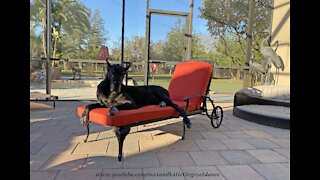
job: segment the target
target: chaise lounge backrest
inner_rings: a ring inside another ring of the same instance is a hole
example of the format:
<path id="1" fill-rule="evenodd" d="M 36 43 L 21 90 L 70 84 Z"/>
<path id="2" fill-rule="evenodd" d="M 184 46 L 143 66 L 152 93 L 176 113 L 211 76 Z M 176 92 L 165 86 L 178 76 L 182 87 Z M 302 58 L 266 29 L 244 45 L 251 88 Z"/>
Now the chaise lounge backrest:
<path id="1" fill-rule="evenodd" d="M 183 101 L 183 99 L 189 96 L 196 95 L 202 95 L 206 93 L 207 87 L 212 74 L 213 68 L 209 63 L 197 61 L 191 61 L 187 62 L 181 63 L 177 65 L 174 72 L 168 89 L 171 99 L 175 101 Z M 199 108 L 203 99 L 199 96 L 190 99 L 190 103 L 195 103 L 198 109 Z"/>

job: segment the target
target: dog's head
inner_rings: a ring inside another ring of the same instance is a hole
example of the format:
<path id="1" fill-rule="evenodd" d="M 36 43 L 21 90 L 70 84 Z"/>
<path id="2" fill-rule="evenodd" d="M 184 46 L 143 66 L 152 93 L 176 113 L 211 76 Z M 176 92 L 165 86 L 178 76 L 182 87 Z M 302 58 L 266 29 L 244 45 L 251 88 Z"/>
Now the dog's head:
<path id="1" fill-rule="evenodd" d="M 108 78 L 110 82 L 110 92 L 114 91 L 115 92 L 120 93 L 121 91 L 121 90 L 123 79 L 131 64 L 130 63 L 125 67 L 121 66 L 120 64 L 116 64 L 112 65 L 107 61 L 106 60 L 107 64 L 107 71 L 106 78 Z"/>

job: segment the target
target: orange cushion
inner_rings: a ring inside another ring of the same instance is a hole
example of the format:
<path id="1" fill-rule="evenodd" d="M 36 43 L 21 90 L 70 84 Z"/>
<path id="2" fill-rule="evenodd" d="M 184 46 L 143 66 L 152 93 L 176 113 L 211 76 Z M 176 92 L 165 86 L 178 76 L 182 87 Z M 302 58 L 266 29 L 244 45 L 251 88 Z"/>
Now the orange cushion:
<path id="1" fill-rule="evenodd" d="M 97 123 L 102 125 L 113 126 L 121 126 L 130 124 L 143 121 L 173 116 L 179 114 L 179 112 L 169 106 L 165 107 L 161 107 L 158 105 L 149 105 L 137 109 L 127 110 L 119 110 L 117 114 L 113 116 L 108 116 L 108 114 L 109 108 L 98 108 L 94 109 L 89 112 L 89 121 Z M 186 102 L 182 101 L 172 101 L 180 107 L 185 110 L 186 106 Z M 191 110 L 199 109 L 196 104 L 192 103 L 190 103 L 188 109 L 188 111 L 193 111 Z M 85 106 L 78 106 L 77 112 L 78 116 L 81 116 Z"/>
<path id="2" fill-rule="evenodd" d="M 196 61 L 189 62 L 184 62 L 177 65 L 175 69 L 168 89 L 171 99 L 181 101 L 186 97 L 194 95 L 205 94 L 211 75 L 213 68 L 209 63 Z M 192 102 L 199 106 L 201 105 L 202 99 L 200 96 L 190 99 L 190 102 Z"/>

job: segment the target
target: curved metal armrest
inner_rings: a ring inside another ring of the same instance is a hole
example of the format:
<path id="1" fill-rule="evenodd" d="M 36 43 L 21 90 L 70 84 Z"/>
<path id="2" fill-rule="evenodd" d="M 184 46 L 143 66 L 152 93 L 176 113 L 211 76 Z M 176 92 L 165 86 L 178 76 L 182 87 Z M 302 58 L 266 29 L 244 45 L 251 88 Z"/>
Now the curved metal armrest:
<path id="1" fill-rule="evenodd" d="M 206 98 L 207 96 L 203 94 L 197 94 L 199 95 L 194 95 L 186 97 L 182 100 L 187 101 L 189 101 L 189 99 L 194 97 L 201 96 L 202 98 Z"/>
<path id="2" fill-rule="evenodd" d="M 186 112 L 187 112 L 189 104 L 189 99 L 195 97 L 200 96 L 204 99 L 208 97 L 209 96 L 207 96 L 204 94 L 197 94 L 199 95 L 194 95 L 186 97 L 182 100 L 187 101 L 186 104 L 187 102 L 186 108 Z"/>

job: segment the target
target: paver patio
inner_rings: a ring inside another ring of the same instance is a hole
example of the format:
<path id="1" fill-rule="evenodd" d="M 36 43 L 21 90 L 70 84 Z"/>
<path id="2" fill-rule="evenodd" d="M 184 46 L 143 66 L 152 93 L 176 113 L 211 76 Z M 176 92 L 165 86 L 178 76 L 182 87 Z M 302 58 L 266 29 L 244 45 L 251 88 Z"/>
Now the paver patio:
<path id="1" fill-rule="evenodd" d="M 172 119 L 132 128 L 124 143 L 124 158 L 120 163 L 117 159 L 117 141 L 111 127 L 105 127 L 91 122 L 90 134 L 88 143 L 82 142 L 86 135 L 86 128 L 82 127 L 76 114 L 77 106 L 93 103 L 89 101 L 58 101 L 53 109 L 50 102 L 40 102 L 35 105 L 32 101 L 30 112 L 30 179 L 51 179 L 55 180 L 66 179 L 154 179 L 257 179 L 290 179 L 290 131 L 266 126 L 243 120 L 232 115 L 232 109 L 233 103 L 215 103 L 223 107 L 224 113 L 224 118 L 221 126 L 217 129 L 213 129 L 207 116 L 198 115 L 190 116 L 193 125 L 191 129 L 187 129 L 185 140 L 181 140 L 182 128 L 182 118 Z"/>

